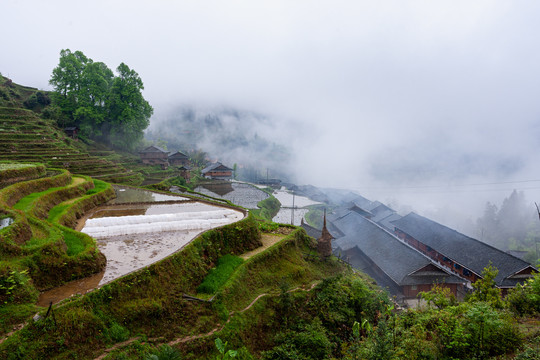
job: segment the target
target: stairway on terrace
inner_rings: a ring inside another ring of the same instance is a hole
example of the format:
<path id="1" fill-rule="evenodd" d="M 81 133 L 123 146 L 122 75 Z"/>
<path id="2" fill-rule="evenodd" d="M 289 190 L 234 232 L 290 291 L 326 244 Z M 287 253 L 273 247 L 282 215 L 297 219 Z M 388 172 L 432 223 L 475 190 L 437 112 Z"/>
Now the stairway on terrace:
<path id="1" fill-rule="evenodd" d="M 94 156 L 78 149 L 71 144 L 72 140 L 67 137 L 55 124 L 53 120 L 41 119 L 33 112 L 25 109 L 0 107 L 0 160 L 23 162 L 36 162 L 45 164 L 49 167 L 64 168 L 75 174 L 84 174 L 105 181 L 117 183 L 138 184 L 141 180 L 141 175 L 126 169 L 121 165 L 109 160 L 104 156 Z"/>

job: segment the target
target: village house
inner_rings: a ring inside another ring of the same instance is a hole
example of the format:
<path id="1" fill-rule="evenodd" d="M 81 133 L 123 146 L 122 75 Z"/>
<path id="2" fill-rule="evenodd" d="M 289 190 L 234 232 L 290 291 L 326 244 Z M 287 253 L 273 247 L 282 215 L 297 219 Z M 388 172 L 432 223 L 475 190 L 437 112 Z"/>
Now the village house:
<path id="1" fill-rule="evenodd" d="M 233 169 L 226 166 L 219 162 L 210 164 L 201 171 L 203 177 L 210 179 L 227 180 L 231 180 L 233 176 Z"/>
<path id="2" fill-rule="evenodd" d="M 168 156 L 168 159 L 170 166 L 189 166 L 190 164 L 189 157 L 183 153 L 179 151 L 175 152 L 175 153 Z"/>
<path id="3" fill-rule="evenodd" d="M 416 298 L 420 292 L 431 290 L 435 284 L 448 288 L 455 295 L 459 297 L 463 296 L 465 281 L 406 244 L 380 226 L 354 211 L 350 211 L 332 224 L 337 227 L 346 235 L 334 241 L 334 253 L 349 262 L 351 266 L 364 272 L 371 276 L 381 287 L 385 288 L 401 302 L 409 302 Z"/>
<path id="4" fill-rule="evenodd" d="M 487 244 L 465 235 L 414 213 L 411 213 L 393 222 L 395 234 L 406 243 L 413 247 L 420 252 L 469 282 L 473 282 L 480 278 L 484 268 L 491 265 L 499 270 L 498 274 L 495 280 L 496 286 L 502 289 L 504 294 L 509 289 L 531 277 L 538 271 L 529 263 Z"/>
<path id="5" fill-rule="evenodd" d="M 64 129 L 64 133 L 69 137 L 76 140 L 78 139 L 78 134 L 79 128 L 75 126 L 73 127 L 65 127 Z"/>
<path id="6" fill-rule="evenodd" d="M 158 146 L 152 145 L 139 152 L 140 158 L 143 164 L 156 165 L 160 165 L 164 169 L 168 168 L 169 164 L 168 159 L 168 152 Z"/>

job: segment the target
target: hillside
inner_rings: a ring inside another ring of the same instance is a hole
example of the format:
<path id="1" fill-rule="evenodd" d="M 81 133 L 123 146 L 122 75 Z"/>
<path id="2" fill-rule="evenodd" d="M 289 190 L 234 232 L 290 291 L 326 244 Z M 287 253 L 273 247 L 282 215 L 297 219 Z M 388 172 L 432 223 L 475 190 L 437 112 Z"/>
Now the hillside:
<path id="1" fill-rule="evenodd" d="M 145 182 L 158 182 L 168 177 L 179 175 L 171 170 L 163 171 L 159 168 L 141 164 L 138 156 L 133 154 L 116 152 L 106 146 L 87 139 L 70 138 L 57 123 L 54 119 L 57 110 L 51 102 L 48 92 L 17 84 L 0 75 L 0 161 L 37 162 L 42 163 L 49 167 L 64 168 L 75 174 L 87 175 L 104 181 L 132 185 L 139 185 Z"/>
<path id="2" fill-rule="evenodd" d="M 540 334 L 540 274 L 502 299 L 499 289 L 487 280 L 473 284 L 476 290 L 466 301 L 459 303 L 440 286 L 422 295 L 426 306 L 418 309 L 397 309 L 388 295 L 363 273 L 355 271 L 336 257 L 321 258 L 316 250 L 315 241 L 301 228 L 264 222 L 253 211 L 243 220 L 202 233 L 181 250 L 158 262 L 113 281 L 87 294 L 73 296 L 52 307 L 52 313 L 36 305 L 38 292 L 96 272 L 103 268 L 104 260 L 93 238 L 72 230 L 76 220 L 89 210 L 114 196 L 110 184 L 101 180 L 134 183 L 142 181 L 142 172 L 158 178 L 172 174 L 154 168 L 141 166 L 133 156 L 120 155 L 110 149 L 68 138 L 47 115 L 46 98 L 35 90 L 4 82 L 0 110 L 0 205 L 0 358 L 13 359 L 202 359 L 235 357 L 239 359 L 371 359 L 537 359 Z M 170 187 L 167 182 L 156 185 L 165 192 Z M 315 188 L 297 188 L 306 193 L 314 193 Z"/>

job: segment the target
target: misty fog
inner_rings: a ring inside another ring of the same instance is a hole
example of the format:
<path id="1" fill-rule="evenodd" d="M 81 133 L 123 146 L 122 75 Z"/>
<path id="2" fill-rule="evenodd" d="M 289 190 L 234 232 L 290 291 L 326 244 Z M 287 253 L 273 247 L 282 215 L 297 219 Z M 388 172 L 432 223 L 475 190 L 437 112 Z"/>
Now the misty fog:
<path id="1" fill-rule="evenodd" d="M 218 128 L 232 140 L 220 143 L 214 132 L 200 129 L 197 144 L 215 160 L 267 167 L 299 184 L 352 189 L 371 200 L 383 201 L 399 211 L 412 210 L 458 229 L 482 216 L 487 201 L 498 205 L 516 189 L 523 192 L 534 215 L 534 201 L 540 201 L 540 170 L 536 160 L 539 146 L 540 49 L 537 45 L 539 3 L 531 2 L 485 1 L 346 1 L 198 2 L 141 1 L 121 2 L 25 1 L 7 0 L 0 4 L 5 29 L 19 29 L 3 40 L 0 72 L 17 83 L 49 90 L 48 80 L 62 49 L 81 50 L 91 58 L 112 65 L 124 62 L 139 73 L 145 85 L 144 96 L 156 110 L 147 135 L 168 140 L 169 148 L 194 145 L 173 140 L 182 130 L 160 126 L 184 118 L 191 110 L 196 127 L 203 121 L 217 120 Z M 228 144 L 225 152 L 219 145 Z"/>

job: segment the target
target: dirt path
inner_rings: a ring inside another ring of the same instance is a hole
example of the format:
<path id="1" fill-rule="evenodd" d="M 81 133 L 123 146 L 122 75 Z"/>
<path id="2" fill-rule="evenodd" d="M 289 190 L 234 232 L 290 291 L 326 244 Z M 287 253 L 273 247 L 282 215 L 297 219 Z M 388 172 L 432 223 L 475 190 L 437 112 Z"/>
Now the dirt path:
<path id="1" fill-rule="evenodd" d="M 265 250 L 271 246 L 275 244 L 284 238 L 287 235 L 275 234 L 271 234 L 265 233 L 261 235 L 261 240 L 263 244 L 262 246 L 253 250 L 240 255 L 241 258 L 245 260 Z"/>
<path id="2" fill-rule="evenodd" d="M 217 327 L 206 333 L 181 337 L 173 340 L 167 343 L 170 347 L 180 343 L 184 343 L 192 341 L 197 339 L 211 336 L 216 333 L 221 331 L 231 320 L 234 315 L 238 313 L 242 313 L 250 309 L 257 301 L 263 297 L 268 296 L 279 296 L 279 293 L 264 293 L 257 296 L 248 306 L 241 310 L 234 312 L 230 312 L 229 315 L 228 320 L 222 325 L 218 323 Z M 121 343 L 117 344 L 112 347 L 105 350 L 103 354 L 93 360 L 101 360 L 105 357 L 111 352 L 117 349 L 128 345 L 138 340 L 140 337 L 135 337 Z M 312 291 L 319 282 L 314 282 L 308 288 L 299 287 L 289 290 L 288 293 L 291 293 L 297 291 L 303 291 L 308 292 Z"/>

